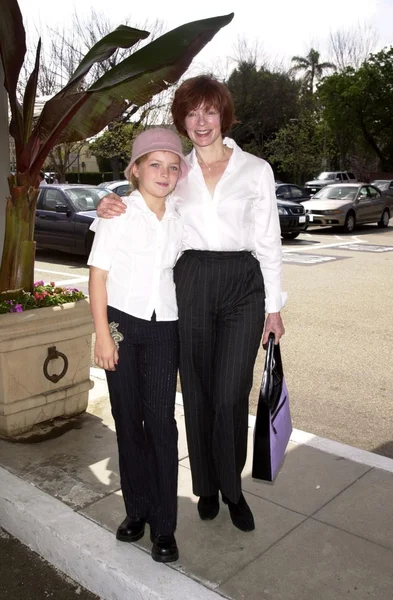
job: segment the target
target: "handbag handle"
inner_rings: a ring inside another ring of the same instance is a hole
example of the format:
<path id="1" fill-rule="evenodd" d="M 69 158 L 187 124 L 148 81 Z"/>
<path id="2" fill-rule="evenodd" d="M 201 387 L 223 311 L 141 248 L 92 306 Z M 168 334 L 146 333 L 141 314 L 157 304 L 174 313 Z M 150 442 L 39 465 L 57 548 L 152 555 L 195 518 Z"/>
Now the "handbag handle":
<path id="1" fill-rule="evenodd" d="M 265 364 L 260 394 L 261 400 L 271 408 L 274 406 L 275 400 L 274 386 L 275 382 L 274 378 L 273 371 L 277 374 L 281 380 L 283 376 L 283 373 L 280 348 L 279 344 L 275 345 L 275 335 L 272 331 L 269 335 L 266 352 Z"/>

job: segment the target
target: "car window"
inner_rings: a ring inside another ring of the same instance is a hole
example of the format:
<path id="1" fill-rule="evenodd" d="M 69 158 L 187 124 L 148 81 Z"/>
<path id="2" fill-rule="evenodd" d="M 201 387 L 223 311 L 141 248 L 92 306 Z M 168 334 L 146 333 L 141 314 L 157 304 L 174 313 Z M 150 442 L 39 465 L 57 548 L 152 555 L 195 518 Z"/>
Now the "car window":
<path id="1" fill-rule="evenodd" d="M 322 172 L 317 178 L 317 180 L 323 180 L 334 179 L 335 174 L 330 172 Z"/>
<path id="2" fill-rule="evenodd" d="M 363 200 L 367 199 L 368 195 L 368 189 L 366 186 L 362 186 L 359 191 L 359 200 Z"/>
<path id="3" fill-rule="evenodd" d="M 335 178 L 337 180 L 342 180 L 342 174 L 340 173 L 336 173 Z"/>
<path id="4" fill-rule="evenodd" d="M 393 187 L 393 181 L 391 181 L 389 185 L 389 189 L 392 189 Z"/>
<path id="5" fill-rule="evenodd" d="M 378 189 L 374 188 L 376 187 L 369 186 L 368 189 L 369 194 L 373 199 L 380 198 L 381 195 Z"/>
<path id="6" fill-rule="evenodd" d="M 56 211 L 56 206 L 65 204 L 65 200 L 62 193 L 56 189 L 47 189 L 43 198 L 41 209 L 51 211 Z"/>
<path id="7" fill-rule="evenodd" d="M 347 185 L 338 185 L 336 186 L 327 186 L 315 194 L 311 199 L 332 200 L 347 200 L 351 201 L 355 200 L 357 188 L 355 186 Z"/>
<path id="8" fill-rule="evenodd" d="M 282 199 L 290 199 L 291 197 L 291 193 L 288 185 L 278 185 L 280 186 L 276 187 L 276 197 Z"/>
<path id="9" fill-rule="evenodd" d="M 123 196 L 128 194 L 130 190 L 130 188 L 129 184 L 125 184 L 127 185 L 122 185 L 114 189 L 115 193 L 119 195 L 119 196 Z"/>
<path id="10" fill-rule="evenodd" d="M 350 179 L 351 179 L 355 180 L 356 178 L 354 174 L 355 173 L 349 172 L 347 172 L 347 174 L 349 178 Z"/>
<path id="11" fill-rule="evenodd" d="M 348 178 L 346 173 L 342 173 L 342 178 L 344 181 L 348 181 Z"/>
<path id="12" fill-rule="evenodd" d="M 78 188 L 70 188 L 65 190 L 65 194 L 69 199 L 77 212 L 81 212 L 85 211 L 96 210 L 99 200 L 108 194 L 108 190 L 104 188 L 93 187 L 93 188 L 84 187 Z"/>
<path id="13" fill-rule="evenodd" d="M 296 186 L 292 185 L 293 186 L 289 186 L 290 188 L 292 198 L 300 198 L 305 196 L 305 195 L 302 189 Z"/>

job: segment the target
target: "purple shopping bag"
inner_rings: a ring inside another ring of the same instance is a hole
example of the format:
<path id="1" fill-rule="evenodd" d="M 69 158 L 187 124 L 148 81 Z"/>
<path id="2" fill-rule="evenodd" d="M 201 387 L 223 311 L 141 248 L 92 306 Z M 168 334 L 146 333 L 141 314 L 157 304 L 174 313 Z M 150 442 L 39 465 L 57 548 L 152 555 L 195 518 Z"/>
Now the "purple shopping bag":
<path id="1" fill-rule="evenodd" d="M 252 478 L 273 482 L 281 466 L 292 431 L 292 423 L 289 404 L 288 392 L 284 377 L 279 344 L 274 345 L 274 334 L 270 334 L 267 347 L 265 364 L 259 399 L 256 420 L 254 430 L 254 440 Z"/>

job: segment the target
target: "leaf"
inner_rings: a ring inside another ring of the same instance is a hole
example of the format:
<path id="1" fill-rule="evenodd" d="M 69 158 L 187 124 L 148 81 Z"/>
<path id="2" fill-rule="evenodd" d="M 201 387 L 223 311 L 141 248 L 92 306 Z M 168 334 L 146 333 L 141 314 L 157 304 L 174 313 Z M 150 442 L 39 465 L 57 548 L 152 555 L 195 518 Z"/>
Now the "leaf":
<path id="1" fill-rule="evenodd" d="M 37 46 L 35 65 L 27 83 L 24 96 L 23 105 L 24 133 L 24 142 L 26 142 L 30 137 L 33 120 L 37 88 L 39 69 L 41 45 L 41 39 L 40 39 Z"/>
<path id="2" fill-rule="evenodd" d="M 17 99 L 17 85 L 20 72 L 23 64 L 26 51 L 26 47 L 25 32 L 22 17 L 17 0 L 0 0 L 0 52 L 4 70 L 4 85 L 8 93 L 9 100 L 12 114 L 12 121 L 11 126 L 17 146 L 22 143 L 23 133 L 23 123 L 22 110 L 20 104 Z"/>
<path id="3" fill-rule="evenodd" d="M 65 87 L 61 92 L 61 95 L 64 96 L 76 87 L 77 85 L 95 63 L 99 63 L 109 58 L 119 48 L 130 48 L 142 39 L 147 38 L 151 33 L 123 25 L 119 25 L 115 30 L 104 37 L 91 48 L 73 74 Z"/>
<path id="4" fill-rule="evenodd" d="M 233 14 L 197 21 L 182 26 L 160 37 L 121 62 L 102 77 L 85 92 L 62 97 L 60 93 L 46 103 L 33 135 L 40 140 L 40 150 L 33 160 L 41 164 L 53 146 L 60 143 L 77 141 L 92 137 L 123 112 L 131 104 L 143 105 L 159 92 L 165 89 L 178 80 L 187 69 L 193 59 L 221 28 L 229 23 L 233 18 Z"/>

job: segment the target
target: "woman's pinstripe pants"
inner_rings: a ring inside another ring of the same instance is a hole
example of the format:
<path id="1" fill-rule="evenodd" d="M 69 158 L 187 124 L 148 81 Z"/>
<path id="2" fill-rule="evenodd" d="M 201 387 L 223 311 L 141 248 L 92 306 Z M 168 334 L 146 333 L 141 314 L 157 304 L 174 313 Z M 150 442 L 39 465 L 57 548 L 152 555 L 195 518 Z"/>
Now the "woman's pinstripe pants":
<path id="1" fill-rule="evenodd" d="M 261 340 L 264 322 L 264 285 L 259 263 L 249 252 L 217 252 L 189 250 L 182 255 L 175 266 L 175 279 L 179 312 L 180 356 L 180 373 L 194 494 L 198 496 L 211 496 L 219 490 L 233 502 L 238 502 L 241 491 L 241 473 L 244 467 L 247 452 L 248 400 L 252 385 L 254 364 Z"/>

